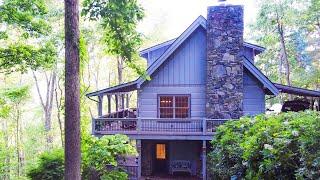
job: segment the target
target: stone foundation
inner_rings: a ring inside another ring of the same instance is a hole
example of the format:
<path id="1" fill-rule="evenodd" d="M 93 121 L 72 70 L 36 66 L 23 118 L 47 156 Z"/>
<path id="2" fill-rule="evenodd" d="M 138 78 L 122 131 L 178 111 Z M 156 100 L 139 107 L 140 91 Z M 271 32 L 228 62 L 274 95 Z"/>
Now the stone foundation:
<path id="1" fill-rule="evenodd" d="M 218 119 L 237 119 L 243 115 L 243 61 L 242 57 L 243 49 L 243 10 L 242 6 L 232 5 L 223 5 L 219 6 L 208 7 L 207 28 L 207 71 L 206 94 L 207 101 L 206 104 L 206 114 L 207 118 Z"/>

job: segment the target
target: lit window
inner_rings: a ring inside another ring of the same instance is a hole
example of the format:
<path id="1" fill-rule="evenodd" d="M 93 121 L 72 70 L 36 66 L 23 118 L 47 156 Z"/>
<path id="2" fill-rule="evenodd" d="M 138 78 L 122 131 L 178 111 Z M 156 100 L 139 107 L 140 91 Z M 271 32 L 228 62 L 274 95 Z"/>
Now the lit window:
<path id="1" fill-rule="evenodd" d="M 183 95 L 176 95 L 174 96 L 159 96 L 159 117 L 162 118 L 188 118 L 190 113 L 189 98 L 189 96 Z"/>
<path id="2" fill-rule="evenodd" d="M 165 144 L 156 144 L 156 158 L 159 159 L 166 159 L 166 148 Z"/>

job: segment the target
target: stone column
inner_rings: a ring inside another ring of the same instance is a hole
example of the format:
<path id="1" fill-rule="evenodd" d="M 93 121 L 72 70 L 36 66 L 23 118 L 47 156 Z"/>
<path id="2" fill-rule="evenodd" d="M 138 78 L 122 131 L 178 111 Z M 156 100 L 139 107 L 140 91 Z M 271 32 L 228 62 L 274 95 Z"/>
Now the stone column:
<path id="1" fill-rule="evenodd" d="M 238 5 L 222 5 L 216 6 L 208 7 L 207 27 L 207 70 L 206 93 L 206 117 L 214 119 L 238 119 L 243 113 L 243 49 L 243 7 Z"/>

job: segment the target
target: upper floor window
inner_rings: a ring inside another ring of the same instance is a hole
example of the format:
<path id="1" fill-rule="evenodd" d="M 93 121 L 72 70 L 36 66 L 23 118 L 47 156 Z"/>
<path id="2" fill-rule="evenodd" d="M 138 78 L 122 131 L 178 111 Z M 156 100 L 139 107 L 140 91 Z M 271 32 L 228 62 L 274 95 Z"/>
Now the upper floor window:
<path id="1" fill-rule="evenodd" d="M 158 97 L 159 111 L 159 117 L 162 118 L 188 118 L 190 114 L 190 100 L 188 95 L 162 95 Z"/>

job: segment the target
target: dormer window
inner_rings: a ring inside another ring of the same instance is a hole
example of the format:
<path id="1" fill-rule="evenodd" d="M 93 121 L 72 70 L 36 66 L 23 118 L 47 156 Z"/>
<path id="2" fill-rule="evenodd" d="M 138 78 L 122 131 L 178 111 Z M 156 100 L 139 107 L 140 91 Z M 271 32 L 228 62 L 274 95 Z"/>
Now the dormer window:
<path id="1" fill-rule="evenodd" d="M 161 118 L 189 118 L 190 116 L 190 96 L 188 95 L 160 95 L 158 98 L 158 105 L 159 109 L 158 112 L 158 116 Z"/>

